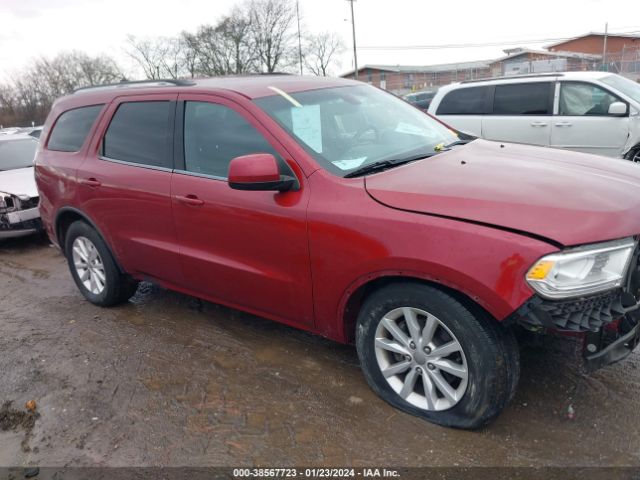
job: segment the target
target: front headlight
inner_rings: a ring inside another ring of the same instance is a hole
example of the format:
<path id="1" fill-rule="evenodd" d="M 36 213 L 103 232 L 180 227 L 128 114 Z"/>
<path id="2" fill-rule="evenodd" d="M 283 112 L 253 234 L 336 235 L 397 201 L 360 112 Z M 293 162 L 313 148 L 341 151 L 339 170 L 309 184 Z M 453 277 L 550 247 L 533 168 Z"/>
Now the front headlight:
<path id="1" fill-rule="evenodd" d="M 543 257 L 533 265 L 526 275 L 527 282 L 542 296 L 549 299 L 561 299 L 587 295 L 616 288 L 623 284 L 635 247 L 635 241 L 632 237 L 625 239 L 570 249 Z"/>

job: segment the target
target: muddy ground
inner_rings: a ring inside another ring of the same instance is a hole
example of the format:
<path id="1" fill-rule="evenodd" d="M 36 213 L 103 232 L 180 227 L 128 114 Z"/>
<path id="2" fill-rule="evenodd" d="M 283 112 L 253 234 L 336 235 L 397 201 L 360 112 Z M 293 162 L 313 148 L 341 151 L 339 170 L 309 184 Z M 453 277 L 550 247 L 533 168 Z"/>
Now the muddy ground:
<path id="1" fill-rule="evenodd" d="M 359 369 L 355 350 L 263 319 L 144 284 L 129 304 L 112 309 L 101 309 L 85 302 L 71 280 L 62 254 L 41 237 L 0 243 L 0 406 L 12 401 L 12 408 L 22 410 L 28 400 L 36 400 L 38 417 L 29 435 L 21 425 L 0 432 L 0 465 L 26 466 L 231 465 L 319 465 L 546 466 L 640 466 L 640 355 L 634 354 L 623 362 L 586 377 L 558 346 L 523 350 L 521 383 L 515 400 L 489 428 L 476 433 L 441 428 L 394 410 L 370 392 Z M 570 404 L 575 412 L 573 420 L 566 415 Z"/>

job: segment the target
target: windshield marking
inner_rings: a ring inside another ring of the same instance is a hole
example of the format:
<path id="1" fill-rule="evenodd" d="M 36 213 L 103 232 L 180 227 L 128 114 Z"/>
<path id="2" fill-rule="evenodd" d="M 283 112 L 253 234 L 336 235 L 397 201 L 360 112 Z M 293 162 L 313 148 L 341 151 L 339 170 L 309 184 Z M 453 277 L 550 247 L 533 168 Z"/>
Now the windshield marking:
<path id="1" fill-rule="evenodd" d="M 288 94 L 279 88 L 272 86 L 267 87 L 287 100 L 291 103 L 296 107 L 302 107 L 302 104 L 301 104 L 296 100 Z"/>

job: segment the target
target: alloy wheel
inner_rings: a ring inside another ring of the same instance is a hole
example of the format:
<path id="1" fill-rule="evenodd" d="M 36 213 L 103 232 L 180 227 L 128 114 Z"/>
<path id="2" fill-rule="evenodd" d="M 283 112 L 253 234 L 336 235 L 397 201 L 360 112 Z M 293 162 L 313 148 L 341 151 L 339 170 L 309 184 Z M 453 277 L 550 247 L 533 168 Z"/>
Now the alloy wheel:
<path id="1" fill-rule="evenodd" d="M 92 294 L 98 295 L 104 291 L 106 282 L 106 274 L 103 262 L 97 249 L 91 240 L 82 236 L 78 236 L 74 241 L 72 247 L 73 262 L 79 279 L 85 288 Z"/>
<path id="2" fill-rule="evenodd" d="M 410 307 L 395 308 L 382 317 L 378 325 L 375 336 L 375 353 L 380 371 L 392 389 L 406 401 L 416 407 L 429 411 L 439 411 L 451 408 L 461 400 L 467 388 L 469 373 L 466 359 L 462 346 L 455 336 L 443 322 L 433 315 L 421 309 Z"/>

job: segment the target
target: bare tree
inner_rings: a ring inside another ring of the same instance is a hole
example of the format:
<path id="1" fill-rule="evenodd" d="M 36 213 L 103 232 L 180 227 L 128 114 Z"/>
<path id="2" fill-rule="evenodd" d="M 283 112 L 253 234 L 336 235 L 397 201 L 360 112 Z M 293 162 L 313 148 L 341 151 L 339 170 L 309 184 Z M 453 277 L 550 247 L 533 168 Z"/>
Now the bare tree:
<path id="1" fill-rule="evenodd" d="M 337 58 L 345 49 L 343 40 L 336 34 L 332 32 L 323 32 L 321 33 L 308 35 L 305 40 L 305 45 L 304 62 L 307 69 L 313 74 L 319 76 L 328 76 L 332 62 L 337 64 Z"/>
<path id="2" fill-rule="evenodd" d="M 6 84 L 0 86 L 0 123 L 4 125 L 28 125 L 32 122 L 41 123 L 45 118 L 53 103 L 57 97 L 70 93 L 80 87 L 119 81 L 122 77 L 121 71 L 112 58 L 105 56 L 91 57 L 84 53 L 75 51 L 61 53 L 52 58 L 41 57 L 31 61 L 25 69 L 14 75 L 12 80 Z"/>
<path id="3" fill-rule="evenodd" d="M 126 51 L 129 56 L 141 67 L 147 79 L 152 79 L 171 78 L 175 79 L 189 74 L 189 52 L 185 40 L 181 37 L 138 38 L 130 34 L 127 38 L 128 47 Z"/>
<path id="4" fill-rule="evenodd" d="M 195 33 L 183 32 L 182 37 L 192 55 L 194 63 L 194 71 L 199 75 L 209 76 L 214 75 L 240 74 L 255 71 L 257 67 L 257 57 L 251 48 L 250 37 L 250 21 L 244 11 L 235 7 L 230 14 L 224 17 L 215 25 L 201 25 Z"/>
<path id="5" fill-rule="evenodd" d="M 250 21 L 250 26 L 252 45 L 259 60 L 261 69 L 271 74 L 279 69 L 288 67 L 294 62 L 295 52 L 295 43 L 292 28 L 295 17 L 295 9 L 290 0 L 250 0 L 244 5 L 248 12 L 248 17 Z"/>
<path id="6" fill-rule="evenodd" d="M 231 73 L 239 74 L 254 71 L 257 66 L 257 55 L 251 47 L 251 18 L 242 9 L 235 7 L 229 15 L 221 19 L 216 28 L 223 42 L 224 48 L 228 53 L 227 55 L 230 60 L 229 65 L 232 66 Z"/>

